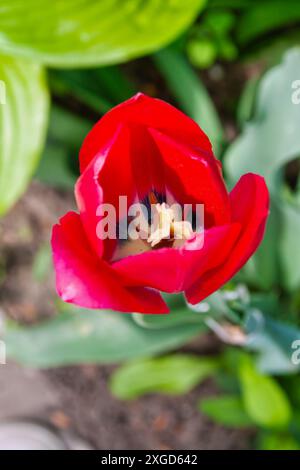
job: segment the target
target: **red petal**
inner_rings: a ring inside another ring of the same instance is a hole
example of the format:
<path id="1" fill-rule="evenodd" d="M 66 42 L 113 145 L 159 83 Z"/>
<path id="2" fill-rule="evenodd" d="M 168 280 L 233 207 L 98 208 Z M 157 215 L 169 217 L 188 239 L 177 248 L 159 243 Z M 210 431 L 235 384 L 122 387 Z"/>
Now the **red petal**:
<path id="1" fill-rule="evenodd" d="M 242 177 L 230 194 L 230 198 L 232 217 L 232 222 L 239 222 L 242 227 L 241 233 L 232 251 L 222 266 L 218 268 L 210 267 L 205 274 L 199 278 L 197 282 L 186 291 L 186 297 L 190 303 L 195 304 L 201 301 L 218 289 L 230 279 L 247 261 L 255 251 L 262 240 L 269 211 L 269 194 L 264 179 L 258 175 L 248 174 Z"/>
<path id="2" fill-rule="evenodd" d="M 169 248 L 165 248 L 149 251 L 138 255 L 126 257 L 119 261 L 115 262 L 112 266 L 116 271 L 124 277 L 124 283 L 131 286 L 149 286 L 170 293 L 183 291 L 198 277 L 206 270 L 208 266 L 213 267 L 217 266 L 225 260 L 237 238 L 240 228 L 240 224 L 233 224 L 206 230 L 203 243 L 203 234 L 198 234 L 196 238 L 186 242 L 180 249 Z"/>
<path id="3" fill-rule="evenodd" d="M 119 126 L 110 143 L 102 153 L 95 156 L 78 180 L 76 185 L 75 192 L 76 199 L 83 225 L 88 238 L 92 246 L 99 257 L 104 257 L 108 260 L 113 253 L 116 243 L 116 239 L 107 239 L 103 240 L 97 236 L 97 225 L 102 218 L 97 214 L 97 208 L 102 204 L 111 204 L 116 210 L 117 222 L 122 216 L 127 217 L 127 212 L 124 214 L 118 212 L 119 202 L 119 195 L 128 196 L 128 205 L 132 203 L 136 190 L 131 168 L 130 143 L 130 134 L 127 128 Z"/>
<path id="4" fill-rule="evenodd" d="M 140 93 L 132 98 L 117 106 L 105 115 L 93 128 L 84 141 L 80 153 L 80 167 L 82 172 L 85 169 L 96 154 L 103 151 L 111 140 L 117 129 L 120 123 L 126 124 L 130 127 L 136 125 L 155 128 L 168 135 L 197 146 L 208 152 L 212 153 L 211 145 L 209 140 L 205 134 L 195 122 L 177 109 L 162 100 L 154 99 Z"/>
<path id="5" fill-rule="evenodd" d="M 60 220 L 60 224 L 54 226 L 52 236 L 52 246 L 56 277 L 57 292 L 64 301 L 88 308 L 107 308 L 124 312 L 157 313 L 167 313 L 168 309 L 160 294 L 150 289 L 142 288 L 126 288 L 121 282 L 120 276 L 104 261 L 96 257 L 91 251 L 81 223 L 79 215 L 73 212 L 69 212 Z"/>
<path id="6" fill-rule="evenodd" d="M 168 187 L 178 201 L 182 203 L 203 203 L 205 211 L 205 227 L 227 224 L 230 220 L 229 200 L 224 181 L 221 175 L 219 166 L 214 156 L 210 153 L 203 151 L 201 148 L 181 143 L 179 141 L 169 137 L 154 129 L 149 129 L 150 132 L 160 152 L 161 157 L 165 164 L 165 178 Z"/>

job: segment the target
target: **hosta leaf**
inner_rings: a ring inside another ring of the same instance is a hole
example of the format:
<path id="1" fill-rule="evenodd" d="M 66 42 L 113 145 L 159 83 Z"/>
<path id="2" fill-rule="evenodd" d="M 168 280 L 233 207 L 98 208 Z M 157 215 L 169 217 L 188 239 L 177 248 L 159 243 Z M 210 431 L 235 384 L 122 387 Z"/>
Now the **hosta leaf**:
<path id="1" fill-rule="evenodd" d="M 155 50 L 171 41 L 183 31 L 193 20 L 204 5 L 205 0 L 146 0 L 142 1 L 138 0 L 45 0 L 41 2 L 30 0 L 23 2 L 15 0 L 2 0 L 0 7 L 0 50 L 13 54 L 23 55 L 45 64 L 64 68 L 110 64 L 125 61 L 131 58 L 140 56 Z"/>
<path id="2" fill-rule="evenodd" d="M 125 365 L 118 369 L 112 376 L 110 386 L 112 393 L 119 398 L 124 399 L 132 399 L 148 393 L 161 393 L 175 395 L 186 393 L 206 378 L 211 375 L 216 371 L 218 363 L 215 359 L 200 357 L 189 355 L 177 354 L 175 355 L 152 359 L 147 359 L 133 362 Z"/>
<path id="3" fill-rule="evenodd" d="M 0 199 L 0 215 L 4 214 L 24 191 L 28 182 L 34 171 L 43 147 L 48 115 L 48 95 L 43 71 L 40 66 L 23 60 L 0 56 L 0 79 L 5 85 L 5 103 L 0 104 L 0 186 L 1 190 Z"/>
<path id="4" fill-rule="evenodd" d="M 243 401 L 246 412 L 256 424 L 264 427 L 278 429 L 287 427 L 291 419 L 292 415 L 291 407 L 285 392 L 273 378 L 259 373 L 249 357 L 244 356 L 240 362 L 238 371 L 241 384 Z"/>
<path id="5" fill-rule="evenodd" d="M 155 330 L 150 330 L 137 325 L 129 315 L 108 311 L 94 311 L 62 305 L 64 311 L 54 318 L 43 322 L 39 325 L 28 327 L 8 327 L 5 336 L 8 357 L 22 363 L 38 367 L 50 367 L 68 364 L 85 363 L 111 363 L 119 361 L 158 354 L 175 348 L 182 345 L 199 334 L 204 326 L 192 324 L 173 326 L 167 329 Z"/>

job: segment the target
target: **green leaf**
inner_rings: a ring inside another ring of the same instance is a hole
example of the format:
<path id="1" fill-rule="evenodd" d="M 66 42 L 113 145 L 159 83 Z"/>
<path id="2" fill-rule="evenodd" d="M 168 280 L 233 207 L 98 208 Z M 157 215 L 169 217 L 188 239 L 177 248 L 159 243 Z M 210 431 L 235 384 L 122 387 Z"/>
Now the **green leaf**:
<path id="1" fill-rule="evenodd" d="M 238 50 L 237 48 L 230 38 L 221 38 L 219 42 L 218 47 L 219 57 L 227 61 L 232 61 L 236 59 L 238 55 Z"/>
<path id="2" fill-rule="evenodd" d="M 55 94 L 62 96 L 73 96 L 78 100 L 91 108 L 97 113 L 105 113 L 113 107 L 121 102 L 126 100 L 138 92 L 116 65 L 112 67 L 104 67 L 96 69 L 72 70 L 56 70 L 50 71 L 49 80 L 50 78 L 50 86 L 53 90 Z"/>
<path id="3" fill-rule="evenodd" d="M 28 57 L 45 64 L 63 68 L 113 64 L 131 59 L 154 51 L 173 40 L 188 27 L 205 4 L 205 0 L 186 0 L 183 4 L 182 0 L 150 0 L 146 2 L 138 0 L 44 0 L 42 4 L 32 0 L 25 2 L 13 2 L 9 0 L 2 0 L 1 5 L 0 28 L 1 32 L 0 43 L 0 49 L 10 54 L 16 54 Z"/>
<path id="4" fill-rule="evenodd" d="M 136 323 L 142 327 L 152 329 L 170 328 L 171 327 L 190 324 L 190 325 L 195 324 L 199 328 L 201 325 L 204 332 L 206 329 L 203 314 L 199 312 L 192 311 L 188 307 L 185 300 L 181 294 L 175 295 L 170 295 L 164 294 L 164 298 L 168 305 L 171 313 L 168 315 L 151 315 L 133 314 L 133 318 Z"/>
<path id="5" fill-rule="evenodd" d="M 54 105 L 51 109 L 48 136 L 48 140 L 53 143 L 60 144 L 78 153 L 82 144 L 83 140 L 91 129 L 92 129 L 93 123 L 87 119 L 76 115 L 63 108 Z M 77 162 L 78 157 L 76 153 L 73 157 Z"/>
<path id="6" fill-rule="evenodd" d="M 225 155 L 225 167 L 231 182 L 235 182 L 247 171 L 255 172 L 264 176 L 271 189 L 277 192 L 278 186 L 278 179 L 277 172 L 283 165 L 300 154 L 300 136 L 297 124 L 300 120 L 300 106 L 293 103 L 292 98 L 292 84 L 300 72 L 300 49 L 296 48 L 285 55 L 283 63 L 267 72 L 259 84 L 255 111 L 253 119 L 245 125 L 243 132 L 228 149 Z M 284 115 L 284 124 L 282 119 Z"/>
<path id="7" fill-rule="evenodd" d="M 257 251 L 250 259 L 244 267 L 241 273 L 243 281 L 252 287 L 261 289 L 267 291 L 275 284 L 279 282 L 281 276 L 280 275 L 279 243 L 278 234 L 282 228 L 281 220 L 278 205 L 273 201 L 271 201 L 270 213 L 267 222 L 264 238 Z"/>
<path id="8" fill-rule="evenodd" d="M 0 78 L 5 95 L 5 103 L 0 104 L 0 139 L 1 143 L 0 156 L 0 186 L 1 190 L 0 201 L 0 215 L 4 214 L 16 201 L 24 191 L 37 165 L 44 144 L 48 113 L 49 100 L 43 71 L 40 66 L 23 60 L 19 60 L 4 56 L 0 56 Z"/>
<path id="9" fill-rule="evenodd" d="M 294 407 L 294 408 L 298 410 L 298 412 L 293 414 L 293 419 L 297 422 L 299 430 L 300 430 L 300 396 L 299 392 L 300 388 L 300 376 L 299 374 L 297 375 L 290 375 L 285 377 L 281 379 L 281 382 L 289 397 L 291 402 Z M 300 339 L 300 334 L 299 337 Z"/>
<path id="10" fill-rule="evenodd" d="M 293 24 L 300 19 L 300 5 L 298 0 L 285 0 L 283 3 L 282 0 L 261 0 L 260 2 L 256 2 L 248 9 L 244 13 L 239 19 L 236 33 L 237 39 L 240 43 L 244 45 L 256 39 L 261 35 L 269 33 L 274 29 L 281 28 L 289 24 Z"/>
<path id="11" fill-rule="evenodd" d="M 237 119 L 240 127 L 242 128 L 246 122 L 250 120 L 253 117 L 255 98 L 258 86 L 259 80 L 256 76 L 247 81 L 239 101 L 237 111 Z"/>
<path id="12" fill-rule="evenodd" d="M 253 6 L 253 0 L 210 0 L 208 6 L 211 8 L 225 8 L 238 9 L 248 8 L 249 6 Z"/>
<path id="13" fill-rule="evenodd" d="M 258 372 L 250 358 L 245 355 L 240 362 L 238 370 L 242 391 L 243 402 L 246 411 L 252 420 L 258 425 L 268 428 L 277 429 L 286 428 L 291 420 L 292 414 L 291 406 L 285 393 L 276 381 L 272 377 L 264 375 Z"/>
<path id="14" fill-rule="evenodd" d="M 156 64 L 166 80 L 171 90 L 184 111 L 201 126 L 202 129 L 206 132 L 213 144 L 214 151 L 218 157 L 220 150 L 223 139 L 223 131 L 221 123 L 214 105 L 205 87 L 202 83 L 200 79 L 182 55 L 173 48 L 169 48 L 156 53 L 153 57 Z"/>
<path id="15" fill-rule="evenodd" d="M 47 144 L 37 170 L 34 177 L 47 184 L 57 188 L 68 189 L 73 189 L 76 181 L 76 175 L 71 170 L 69 166 L 70 156 L 67 148 L 57 144 Z"/>
<path id="16" fill-rule="evenodd" d="M 283 433 L 262 433 L 259 437 L 258 444 L 258 449 L 261 450 L 283 450 L 281 451 L 288 450 L 300 450 L 300 445 L 293 436 L 287 433 L 281 434 Z"/>
<path id="17" fill-rule="evenodd" d="M 263 63 L 265 68 L 268 68 L 278 64 L 281 60 L 286 51 L 294 47 L 298 47 L 300 42 L 300 37 L 299 28 L 289 28 L 282 34 L 274 34 L 268 35 L 259 43 L 259 47 L 255 44 L 256 47 L 250 47 L 243 50 L 244 54 L 245 61 L 250 62 L 259 62 Z"/>
<path id="18" fill-rule="evenodd" d="M 187 53 L 189 60 L 193 66 L 205 69 L 211 67 L 215 62 L 217 58 L 217 52 L 218 52 L 214 43 L 211 39 L 204 37 L 202 38 L 197 38 L 189 40 L 187 47 Z"/>
<path id="19" fill-rule="evenodd" d="M 121 399 L 132 399 L 148 393 L 160 393 L 174 395 L 178 395 L 186 393 L 198 384 L 215 372 L 217 368 L 217 361 L 210 358 L 199 357 L 191 355 L 176 354 L 171 356 L 132 362 L 121 367 L 113 374 L 110 384 L 110 389 L 115 396 Z"/>
<path id="20" fill-rule="evenodd" d="M 223 395 L 225 396 L 212 397 L 204 399 L 199 402 L 199 410 L 210 418 L 217 423 L 226 426 L 234 428 L 240 428 L 253 426 L 253 421 L 249 417 L 246 412 L 244 408 L 243 403 L 240 397 L 235 395 Z"/>
<path id="21" fill-rule="evenodd" d="M 178 347 L 195 337 L 203 330 L 203 325 L 188 324 L 171 327 L 167 329 L 151 330 L 140 327 L 133 320 L 130 315 L 107 311 L 94 311 L 63 305 L 64 311 L 52 319 L 43 322 L 36 326 L 12 328 L 8 325 L 5 337 L 8 357 L 20 363 L 38 367 L 48 367 L 81 363 L 112 363 L 124 360 L 155 355 Z"/>
<path id="22" fill-rule="evenodd" d="M 261 312 L 257 309 L 250 309 L 247 313 L 245 327 L 249 337 L 247 346 L 250 350 L 258 352 L 257 365 L 262 372 L 270 374 L 286 374 L 295 373 L 300 370 L 300 364 L 293 364 L 292 359 L 293 350 L 292 345 L 296 340 L 300 338 L 300 329 L 289 325 L 279 321 L 273 320 L 270 315 L 275 313 L 271 311 L 269 315 L 265 311 Z"/>
<path id="23" fill-rule="evenodd" d="M 300 208 L 282 200 L 279 207 L 282 226 L 280 238 L 278 242 L 279 246 L 279 252 L 282 269 L 282 282 L 284 287 L 289 290 L 294 290 L 298 288 L 300 284 L 300 250 L 298 249 L 300 233 Z"/>
<path id="24" fill-rule="evenodd" d="M 243 173 L 252 172 L 260 174 L 265 177 L 272 196 L 271 215 L 268 222 L 265 240 L 257 254 L 252 258 L 253 278 L 257 278 L 263 288 L 269 288 L 280 279 L 287 288 L 294 288 L 300 285 L 300 251 L 295 249 L 295 240 L 298 236 L 297 228 L 300 224 L 300 211 L 290 210 L 287 202 L 280 197 L 280 188 L 283 176 L 280 171 L 283 166 L 300 154 L 300 136 L 297 123 L 300 122 L 300 106 L 293 103 L 292 98 L 293 91 L 292 84 L 300 72 L 300 49 L 294 49 L 285 56 L 283 63 L 273 68 L 264 76 L 259 85 L 255 111 L 253 119 L 244 125 L 244 131 L 229 148 L 225 155 L 225 170 L 232 184 L 237 181 Z"/>
<path id="25" fill-rule="evenodd" d="M 205 23 L 213 32 L 217 36 L 224 37 L 233 27 L 235 23 L 235 15 L 228 10 L 213 10 L 208 12 L 205 18 Z"/>
<path id="26" fill-rule="evenodd" d="M 51 110 L 48 134 L 47 144 L 45 149 L 35 176 L 37 178 L 45 183 L 58 187 L 72 189 L 79 174 L 78 161 L 78 154 L 83 141 L 86 136 L 92 127 L 92 122 L 74 114 L 64 109 L 54 105 Z"/>

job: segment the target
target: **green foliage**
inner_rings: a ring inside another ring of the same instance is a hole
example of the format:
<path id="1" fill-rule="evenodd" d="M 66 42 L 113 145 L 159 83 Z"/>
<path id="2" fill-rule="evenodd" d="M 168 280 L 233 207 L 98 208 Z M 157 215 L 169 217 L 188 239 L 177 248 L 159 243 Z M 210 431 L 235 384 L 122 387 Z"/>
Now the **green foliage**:
<path id="1" fill-rule="evenodd" d="M 215 46 L 213 42 L 209 38 L 203 37 L 204 38 L 190 39 L 186 47 L 187 55 L 192 65 L 196 67 L 203 68 L 208 68 L 214 64 L 217 58 L 217 51 Z"/>
<path id="2" fill-rule="evenodd" d="M 156 355 L 180 346 L 193 338 L 206 329 L 203 323 L 190 323 L 175 325 L 170 324 L 170 328 L 152 329 L 140 327 L 132 318 L 131 315 L 107 311 L 93 311 L 65 305 L 61 305 L 60 313 L 54 318 L 30 327 L 19 327 L 13 326 L 9 323 L 6 328 L 5 339 L 8 357 L 21 363 L 37 367 L 49 367 L 82 363 L 112 363 L 128 359 Z M 182 310 L 182 315 L 186 314 Z"/>
<path id="3" fill-rule="evenodd" d="M 299 450 L 300 440 L 299 397 L 299 376 L 294 376 L 278 381 L 269 376 L 263 375 L 259 372 L 255 364 L 255 358 L 237 349 L 227 348 L 221 357 L 220 366 L 215 377 L 218 384 L 228 394 L 202 399 L 199 403 L 199 410 L 217 423 L 233 428 L 242 428 L 247 427 L 256 428 L 258 433 L 255 444 L 255 448 L 267 450 Z"/>
<path id="4" fill-rule="evenodd" d="M 92 122 L 84 118 L 71 113 L 65 109 L 54 105 L 51 110 L 48 133 L 47 144 L 44 150 L 36 175 L 39 180 L 56 187 L 73 189 L 77 177 L 79 173 L 78 164 L 78 154 L 83 140 L 92 127 Z"/>
<path id="5" fill-rule="evenodd" d="M 81 103 L 86 105 L 97 113 L 105 113 L 114 106 L 134 95 L 137 91 L 117 66 L 105 67 L 94 69 L 72 70 L 56 70 L 50 71 L 50 85 L 55 95 L 62 97 L 67 97 L 71 96 L 75 98 Z"/>
<path id="6" fill-rule="evenodd" d="M 294 451 L 300 450 L 300 445 L 294 437 L 288 433 L 274 433 L 276 432 L 270 433 L 262 432 L 258 438 L 257 447 L 260 450 L 283 450 L 281 451 L 290 450 L 296 450 Z"/>
<path id="7" fill-rule="evenodd" d="M 237 395 L 225 395 L 223 396 L 211 397 L 204 399 L 199 402 L 199 410 L 214 421 L 219 424 L 233 428 L 238 427 L 236 428 L 250 427 L 254 425 L 254 422 L 250 419 L 245 410 L 241 397 Z"/>
<path id="8" fill-rule="evenodd" d="M 19 59 L 15 59 L 1 55 L 0 60 L 0 79 L 5 85 L 5 103 L 0 105 L 0 139 L 1 143 L 0 154 L 0 185 L 1 189 L 0 208 L 0 215 L 4 214 L 15 202 L 25 189 L 37 165 L 39 156 L 44 144 L 47 120 L 49 100 L 46 86 L 44 73 L 40 66 Z"/>
<path id="9" fill-rule="evenodd" d="M 68 150 L 69 149 L 62 145 L 52 143 L 48 143 L 44 150 L 42 157 L 37 170 L 35 176 L 39 181 L 57 188 L 67 189 L 72 190 L 76 181 L 76 177 L 70 167 L 70 162 L 77 153 L 70 155 Z"/>
<path id="10" fill-rule="evenodd" d="M 300 118 L 300 107 L 294 104 L 292 100 L 292 83 L 298 76 L 300 69 L 300 49 L 294 49 L 287 54 L 282 63 L 266 73 L 259 85 L 255 108 L 255 113 L 251 122 L 245 124 L 244 131 L 229 148 L 225 155 L 225 167 L 231 181 L 235 181 L 246 171 L 252 171 L 264 175 L 272 191 L 278 189 L 278 171 L 282 166 L 300 153 L 300 139 L 297 124 Z M 284 126 L 282 119 L 284 115 Z"/>
<path id="11" fill-rule="evenodd" d="M 48 97 L 43 71 L 39 65 L 23 60 L 28 59 L 43 64 L 66 68 L 91 66 L 122 62 L 155 50 L 169 42 L 184 30 L 204 6 L 205 0 L 188 0 L 183 7 L 179 0 L 149 0 L 146 6 L 137 0 L 105 0 L 101 2 L 64 0 L 50 0 L 40 6 L 33 0 L 17 3 L 5 1 L 1 3 L 0 27 L 2 34 L 0 40 L 0 51 L 6 55 L 1 57 L 0 78 L 6 85 L 8 99 L 6 105 L 1 107 L 1 125 L 0 134 L 2 145 L 0 157 L 0 179 L 1 189 L 0 214 L 5 213 L 23 192 L 36 167 L 43 148 L 48 110 Z M 51 88 L 59 98 L 72 96 L 97 111 L 105 112 L 116 104 L 132 95 L 133 88 L 115 67 L 87 72 L 78 71 L 51 71 Z M 71 120 L 73 128 L 63 135 L 62 142 L 48 142 L 38 174 L 42 181 L 69 188 L 74 182 L 74 174 L 69 170 L 70 160 L 70 148 L 66 148 L 65 142 L 72 136 L 82 136 L 82 132 L 76 133 L 76 117 L 69 116 L 60 128 L 66 130 Z M 23 57 L 19 59 L 13 59 L 5 54 Z"/>
<path id="12" fill-rule="evenodd" d="M 292 83 L 299 74 L 300 68 L 300 52 L 298 48 L 286 54 L 283 63 L 269 71 L 261 81 L 259 85 L 254 115 L 251 121 L 245 124 L 242 133 L 229 148 L 225 155 L 225 168 L 231 182 L 235 181 L 243 174 L 247 172 L 254 172 L 265 176 L 267 182 L 272 195 L 271 217 L 268 222 L 267 231 L 264 241 L 257 253 L 252 259 L 249 266 L 252 271 L 251 278 L 256 277 L 263 288 L 269 288 L 280 280 L 287 289 L 294 289 L 300 285 L 300 251 L 296 249 L 298 236 L 300 232 L 300 211 L 281 196 L 280 188 L 284 185 L 282 167 L 297 156 L 300 152 L 300 137 L 297 124 L 300 119 L 300 107 L 292 102 Z"/>
<path id="13" fill-rule="evenodd" d="M 262 35 L 269 33 L 274 30 L 278 29 L 290 24 L 293 25 L 298 20 L 300 20 L 300 5 L 298 0 L 285 0 L 284 2 L 281 0 L 261 0 L 258 2 L 254 2 L 243 14 L 239 20 L 236 35 L 239 42 L 244 45 L 255 40 Z"/>
<path id="14" fill-rule="evenodd" d="M 204 68 L 208 68 L 212 66 L 217 59 L 217 58 L 229 61 L 234 60 L 238 54 L 237 48 L 231 38 L 231 33 L 236 21 L 234 14 L 228 10 L 216 9 L 210 9 L 205 15 L 200 23 L 198 23 L 191 28 L 187 42 L 187 55 L 190 61 L 195 67 Z"/>
<path id="15" fill-rule="evenodd" d="M 186 393 L 207 378 L 216 372 L 218 365 L 217 361 L 214 359 L 185 354 L 174 354 L 176 355 L 162 357 L 154 359 L 147 359 L 133 362 L 126 364 L 118 369 L 111 378 L 110 385 L 110 389 L 115 396 L 121 399 L 132 399 L 148 393 L 160 393 L 174 395 L 178 395 Z"/>
<path id="16" fill-rule="evenodd" d="M 225 170 L 231 187 L 242 174 L 250 171 L 264 175 L 271 191 L 271 213 L 264 242 L 239 277 L 251 289 L 272 290 L 271 295 L 264 293 L 259 298 L 251 292 L 242 298 L 235 284 L 189 309 L 181 296 L 166 297 L 173 310 L 170 315 L 126 315 L 107 311 L 95 312 L 60 304 L 57 317 L 31 327 L 7 323 L 5 337 L 8 356 L 13 360 L 36 367 L 48 367 L 79 363 L 111 363 L 133 360 L 118 369 L 111 379 L 111 390 L 120 399 L 132 399 L 147 393 L 183 394 L 212 375 L 226 395 L 204 399 L 199 405 L 200 411 L 220 424 L 230 427 L 246 427 L 255 425 L 260 429 L 258 447 L 264 449 L 300 449 L 299 365 L 292 362 L 292 343 L 300 338 L 299 326 L 291 324 L 299 316 L 300 256 L 299 244 L 300 224 L 300 177 L 294 189 L 287 188 L 284 167 L 300 155 L 300 106 L 292 103 L 293 81 L 300 78 L 300 49 L 288 53 L 282 63 L 266 73 L 262 79 L 253 78 L 248 82 L 237 109 L 237 119 L 242 133 L 224 154 Z M 300 19 L 299 1 L 210 0 L 204 13 L 178 44 L 161 49 L 186 29 L 205 5 L 205 0 L 147 0 L 104 0 L 100 2 L 89 0 L 46 0 L 42 6 L 35 1 L 15 2 L 4 0 L 1 5 L 0 28 L 0 79 L 6 83 L 7 103 L 0 107 L 0 185 L 1 189 L 0 214 L 4 214 L 23 192 L 36 168 L 44 144 L 48 112 L 48 93 L 43 69 L 37 63 L 57 67 L 48 72 L 50 89 L 56 103 L 51 109 L 47 143 L 36 175 L 40 180 L 57 187 L 72 188 L 78 173 L 78 150 L 97 116 L 135 93 L 135 85 L 126 77 L 127 69 L 102 65 L 119 63 L 154 51 L 153 62 L 163 77 L 178 106 L 199 123 L 212 140 L 215 153 L 220 157 L 225 138 L 222 124 L 210 95 L 188 60 L 196 67 L 205 68 L 212 66 L 216 60 L 228 61 L 260 51 L 265 39 L 271 48 L 261 56 L 267 64 L 292 42 L 299 42 L 299 32 L 283 29 Z M 222 357 L 210 358 L 184 354 L 155 358 L 148 358 L 179 347 L 208 329 L 209 318 L 224 331 L 227 325 L 245 330 L 244 348 L 255 353 L 253 357 L 237 349 L 226 350 Z M 47 274 L 51 260 L 49 250 L 42 245 L 35 258 L 32 275 L 41 282 Z"/>
<path id="17" fill-rule="evenodd" d="M 279 244 L 279 251 L 282 269 L 282 283 L 285 288 L 291 291 L 299 288 L 300 282 L 300 254 L 298 249 L 300 229 L 300 207 L 291 204 L 283 200 L 280 204 L 279 208 L 282 222 L 281 238 Z"/>
<path id="18" fill-rule="evenodd" d="M 134 320 L 139 326 L 148 329 L 162 329 L 176 326 L 192 325 L 199 326 L 199 324 L 203 325 L 204 318 L 203 314 L 188 309 L 183 295 L 181 294 L 174 295 L 170 294 L 162 294 L 169 307 L 171 312 L 169 315 L 151 315 L 147 314 L 143 315 L 137 313 L 132 315 Z"/>
<path id="19" fill-rule="evenodd" d="M 15 3 L 8 0 L 2 0 L 1 5 L 0 29 L 2 33 L 0 40 L 0 50 L 10 54 L 17 54 L 51 66 L 67 68 L 110 64 L 123 62 L 156 50 L 168 43 L 182 32 L 192 21 L 205 4 L 205 0 L 187 0 L 183 3 L 179 0 L 149 0 L 145 3 L 138 0 L 104 0 L 100 1 L 88 0 L 46 0 L 41 4 L 33 0 Z"/>
<path id="20" fill-rule="evenodd" d="M 259 80 L 256 76 L 247 81 L 242 92 L 237 108 L 237 121 L 240 127 L 243 128 L 244 124 L 252 118 L 254 111 L 254 106 Z"/>
<path id="21" fill-rule="evenodd" d="M 258 371 L 249 357 L 244 356 L 239 365 L 239 376 L 241 384 L 243 402 L 246 410 L 251 419 L 259 426 L 270 428 L 286 428 L 290 422 L 292 415 L 292 410 L 286 394 L 276 381 L 270 376 L 263 375 Z"/>
<path id="22" fill-rule="evenodd" d="M 257 363 L 260 370 L 265 373 L 278 375 L 283 374 L 295 373 L 300 371 L 300 363 L 295 365 L 292 361 L 292 352 L 293 354 L 292 344 L 300 338 L 300 328 L 272 319 L 267 310 L 249 309 L 245 321 L 245 327 L 249 337 L 247 345 L 249 349 L 258 352 Z"/>
<path id="23" fill-rule="evenodd" d="M 214 105 L 206 89 L 196 74 L 181 54 L 175 49 L 169 48 L 161 51 L 154 55 L 154 61 L 166 80 L 171 90 L 175 96 L 182 109 L 199 124 L 210 137 L 216 155 L 220 154 L 220 150 L 223 139 L 223 131 L 221 123 Z"/>

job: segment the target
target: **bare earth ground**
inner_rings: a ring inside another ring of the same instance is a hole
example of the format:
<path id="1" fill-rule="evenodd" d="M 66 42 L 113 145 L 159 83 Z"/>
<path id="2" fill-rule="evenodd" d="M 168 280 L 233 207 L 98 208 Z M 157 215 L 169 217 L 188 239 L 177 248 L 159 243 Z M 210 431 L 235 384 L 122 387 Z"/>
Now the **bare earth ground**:
<path id="1" fill-rule="evenodd" d="M 132 402 L 121 402 L 111 396 L 106 382 L 113 367 L 86 365 L 60 368 L 44 371 L 31 370 L 10 363 L 0 366 L 0 421 L 7 418 L 26 417 L 42 420 L 59 428 L 73 431 L 98 449 L 241 449 L 248 447 L 252 433 L 225 429 L 212 423 L 197 411 L 197 402 L 199 398 L 216 393 L 215 385 L 209 381 L 184 397 L 170 397 L 151 395 Z M 33 323 L 54 313 L 53 300 L 55 295 L 53 273 L 51 272 L 42 282 L 35 279 L 32 270 L 32 265 L 39 247 L 49 242 L 52 224 L 56 222 L 58 217 L 74 207 L 73 195 L 49 188 L 35 181 L 9 215 L 0 221 L 0 308 L 7 315 L 22 322 Z M 203 352 L 211 352 L 217 348 L 217 342 L 209 336 L 200 340 L 196 350 Z"/>

